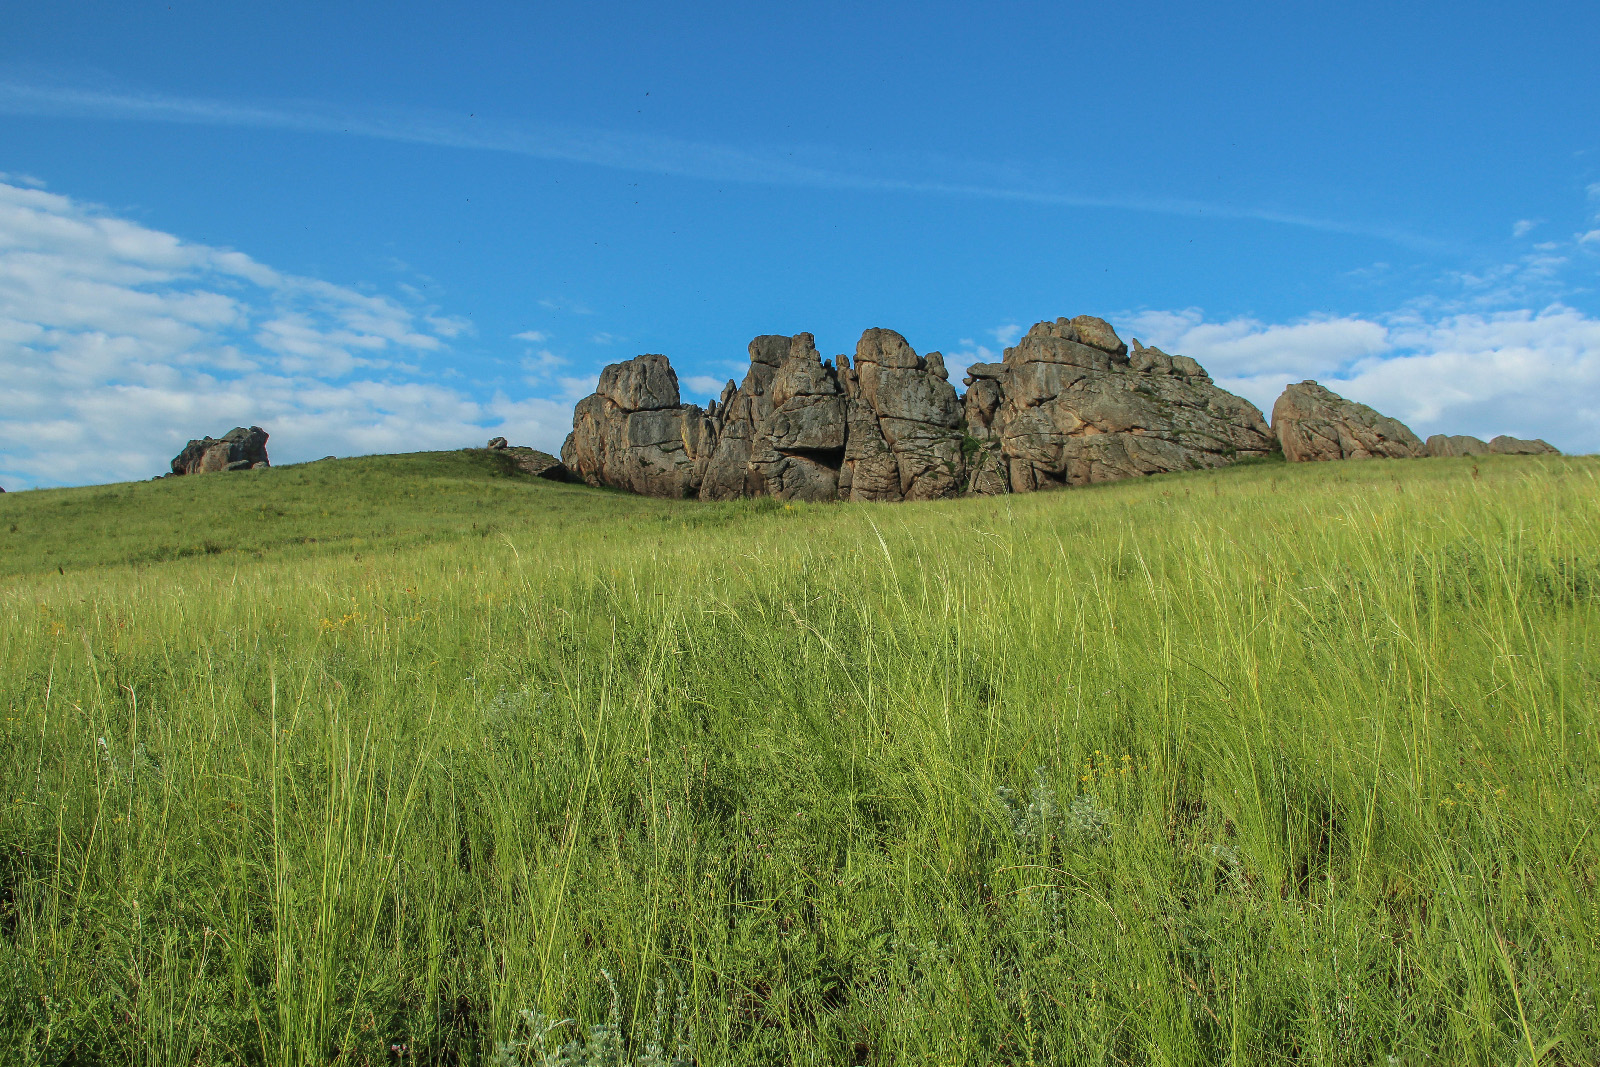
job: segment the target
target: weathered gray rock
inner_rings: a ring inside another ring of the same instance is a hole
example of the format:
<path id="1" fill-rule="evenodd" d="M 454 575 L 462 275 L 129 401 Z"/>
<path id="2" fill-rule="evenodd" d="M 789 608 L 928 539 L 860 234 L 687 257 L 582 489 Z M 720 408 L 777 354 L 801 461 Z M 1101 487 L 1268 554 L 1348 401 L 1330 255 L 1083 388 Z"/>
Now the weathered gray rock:
<path id="1" fill-rule="evenodd" d="M 487 449 L 493 451 L 505 450 L 509 448 L 509 443 L 505 437 L 494 437 L 489 440 L 486 446 Z"/>
<path id="2" fill-rule="evenodd" d="M 607 485 L 654 497 L 686 497 L 698 495 L 716 435 L 712 422 L 698 405 L 680 405 L 676 374 L 664 356 L 651 354 L 608 366 L 602 373 L 597 392 L 578 402 L 574 414 L 574 427 L 562 447 L 561 463 L 593 486 Z"/>
<path id="3" fill-rule="evenodd" d="M 1523 455 L 1560 454 L 1560 451 L 1541 439 L 1526 440 L 1502 435 L 1491 440 L 1487 446 L 1489 453 L 1507 455 Z"/>
<path id="4" fill-rule="evenodd" d="M 570 472 L 560 459 L 547 453 L 529 447 L 509 446 L 495 451 L 503 451 L 520 470 L 539 478 L 555 481 L 565 481 L 570 479 Z"/>
<path id="5" fill-rule="evenodd" d="M 822 361 L 809 332 L 787 337 L 758 338 L 751 346 L 765 341 L 768 352 L 779 360 L 761 392 L 753 395 L 748 411 L 761 414 L 752 423 L 747 485 L 755 495 L 769 495 L 782 500 L 824 501 L 838 499 L 838 486 L 846 439 L 846 398 L 833 364 Z M 752 362 L 752 373 L 771 364 Z"/>
<path id="6" fill-rule="evenodd" d="M 1427 457 L 1449 457 L 1488 454 L 1490 445 L 1480 439 L 1467 435 L 1455 435 L 1451 436 L 1436 434 L 1427 438 L 1424 446 Z"/>
<path id="7" fill-rule="evenodd" d="M 1403 423 L 1381 414 L 1370 407 L 1344 399 L 1312 381 L 1289 385 L 1274 405 L 1272 425 L 1279 438 L 1285 458 L 1292 462 L 1377 458 L 1410 458 L 1424 455 L 1424 445 Z"/>
<path id="8" fill-rule="evenodd" d="M 970 481 L 971 492 L 1026 491 L 1106 481 L 1148 474 L 1225 465 L 1244 457 L 1265 455 L 1272 450 L 1271 432 L 1258 408 L 1218 388 L 1195 361 L 1134 344 L 1132 357 L 1107 322 L 1087 316 L 1037 323 L 1017 345 L 1006 350 L 1001 364 L 976 364 L 967 371 L 972 383 L 966 403 L 968 434 L 978 440 L 998 439 L 1004 478 L 990 473 L 996 462 L 979 449 L 980 466 Z"/>
<path id="9" fill-rule="evenodd" d="M 855 404 L 850 414 L 850 445 L 846 452 L 851 500 L 884 499 L 923 500 L 957 495 L 964 486 L 961 430 L 962 407 L 938 352 L 920 358 L 902 336 L 891 330 L 876 328 L 865 331 L 857 345 L 854 368 L 848 377 L 847 393 Z M 897 481 L 889 476 L 888 458 L 892 458 Z"/>
<path id="10" fill-rule="evenodd" d="M 763 335 L 752 340 L 747 348 L 750 364 L 743 383 L 737 386 L 731 380 L 726 384 L 716 407 L 717 438 L 707 465 L 699 494 L 704 500 L 730 500 L 761 495 L 763 484 L 751 465 L 756 427 L 770 416 L 775 406 L 769 393 L 779 365 L 787 358 L 790 349 L 797 341 L 803 346 L 809 345 L 809 335 Z"/>
<path id="11" fill-rule="evenodd" d="M 266 448 L 269 434 L 258 426 L 246 427 L 235 427 L 220 439 L 206 438 L 190 440 L 181 452 L 171 461 L 171 474 L 178 475 L 266 468 L 270 466 Z"/>
<path id="12" fill-rule="evenodd" d="M 1064 324 L 1058 319 L 1058 325 L 1063 327 L 1062 336 L 1102 350 L 1114 356 L 1126 355 L 1127 347 L 1119 338 L 1109 323 L 1102 319 L 1087 315 L 1079 315 Z M 1070 336 L 1066 328 L 1071 330 Z"/>

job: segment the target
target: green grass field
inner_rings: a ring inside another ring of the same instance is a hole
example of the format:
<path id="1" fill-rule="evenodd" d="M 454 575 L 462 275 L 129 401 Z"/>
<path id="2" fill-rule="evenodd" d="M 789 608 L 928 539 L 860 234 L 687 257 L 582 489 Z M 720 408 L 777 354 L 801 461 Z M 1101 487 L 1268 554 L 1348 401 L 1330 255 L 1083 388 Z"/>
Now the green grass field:
<path id="1" fill-rule="evenodd" d="M 1600 459 L 1426 460 L 1239 468 L 1039 495 L 889 506 L 660 502 L 519 477 L 482 452 L 339 460 L 251 473 L 0 496 L 0 801 L 0 1062 L 8 1064 L 465 1064 L 557 1062 L 876 1064 L 1591 1064 L 1600 1060 L 1600 747 Z"/>

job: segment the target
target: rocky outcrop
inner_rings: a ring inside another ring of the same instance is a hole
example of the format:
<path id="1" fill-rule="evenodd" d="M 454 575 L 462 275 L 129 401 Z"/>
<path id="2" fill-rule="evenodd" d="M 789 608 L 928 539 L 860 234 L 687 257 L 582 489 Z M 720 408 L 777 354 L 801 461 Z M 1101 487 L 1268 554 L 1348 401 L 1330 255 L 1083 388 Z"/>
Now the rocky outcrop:
<path id="1" fill-rule="evenodd" d="M 677 377 L 665 356 L 648 353 L 604 369 L 596 392 L 578 402 L 574 416 L 574 427 L 562 447 L 561 462 L 589 484 L 611 486 L 648 496 L 689 498 L 698 494 L 717 436 L 709 414 L 696 405 L 680 405 Z"/>
<path id="2" fill-rule="evenodd" d="M 1480 439 L 1469 435 L 1454 435 L 1450 436 L 1437 434 L 1428 437 L 1425 443 L 1425 454 L 1430 457 L 1449 457 L 1488 454 L 1490 445 Z"/>
<path id="3" fill-rule="evenodd" d="M 1135 343 L 1131 354 L 1108 323 L 1089 316 L 1038 323 L 996 363 L 969 366 L 965 412 L 969 434 L 979 443 L 971 459 L 971 492 L 1028 491 L 1068 485 L 1081 485 L 1149 474 L 1221 466 L 1241 458 L 1265 456 L 1273 449 L 1272 433 L 1260 411 L 1248 402 L 1217 387 L 1196 361 Z"/>
<path id="4" fill-rule="evenodd" d="M 1295 462 L 1377 458 L 1411 458 L 1426 454 L 1423 443 L 1403 424 L 1367 406 L 1344 399 L 1312 380 L 1288 386 L 1273 407 L 1272 427 L 1280 442 L 1285 459 Z"/>
<path id="5" fill-rule="evenodd" d="M 1490 454 L 1513 455 L 1527 455 L 1560 454 L 1560 451 L 1541 439 L 1526 440 L 1503 435 L 1496 437 L 1489 442 L 1487 449 Z"/>
<path id="6" fill-rule="evenodd" d="M 846 355 L 823 361 L 810 334 L 759 336 L 749 344 L 750 367 L 742 384 L 728 383 L 716 408 L 717 443 L 700 491 L 702 499 L 715 500 L 767 495 L 784 500 L 904 500 L 956 495 L 961 487 L 960 404 L 938 352 L 920 358 L 900 334 L 872 328 L 858 342 L 854 367 Z"/>
<path id="7" fill-rule="evenodd" d="M 486 449 L 490 451 L 502 451 L 509 449 L 509 443 L 506 437 L 500 436 L 491 438 L 487 443 Z"/>
<path id="8" fill-rule="evenodd" d="M 822 359 L 811 333 L 759 336 L 748 344 L 749 368 L 741 382 L 730 381 L 706 409 L 680 402 L 676 375 L 663 355 L 646 355 L 605 368 L 596 392 L 578 403 L 561 459 L 576 478 L 650 495 L 721 500 L 768 496 L 783 500 L 901 501 L 1028 491 L 1224 465 L 1278 451 L 1291 461 L 1432 455 L 1554 452 L 1545 442 L 1435 436 L 1425 446 L 1402 424 L 1307 381 L 1287 388 L 1274 407 L 1272 425 L 1253 404 L 1218 387 L 1197 361 L 1133 341 L 1130 348 L 1104 319 L 1080 316 L 1037 324 L 996 362 L 969 365 L 962 397 L 951 384 L 940 352 L 919 356 L 902 335 L 887 329 L 867 329 L 850 356 Z"/>
<path id="9" fill-rule="evenodd" d="M 644 356 L 606 368 L 596 393 L 580 402 L 561 458 L 584 481 L 656 495 L 722 500 L 766 496 L 787 500 L 899 501 L 1022 491 L 1218 465 L 1269 453 L 1274 443 L 1262 414 L 1247 402 L 1216 387 L 1197 362 L 1134 344 L 1133 355 L 1105 320 L 1081 316 L 1038 325 L 998 363 L 970 366 L 965 398 L 950 384 L 941 353 L 917 354 L 903 336 L 887 328 L 866 330 L 851 357 L 823 360 L 811 334 L 760 336 L 748 345 L 750 364 L 742 383 L 730 382 L 706 411 L 679 403 L 676 376 L 663 356 Z"/>
<path id="10" fill-rule="evenodd" d="M 185 447 L 171 462 L 171 474 L 175 476 L 202 473 L 266 468 L 270 466 L 266 449 L 269 434 L 258 426 L 236 427 L 219 439 L 207 437 L 189 441 Z"/>

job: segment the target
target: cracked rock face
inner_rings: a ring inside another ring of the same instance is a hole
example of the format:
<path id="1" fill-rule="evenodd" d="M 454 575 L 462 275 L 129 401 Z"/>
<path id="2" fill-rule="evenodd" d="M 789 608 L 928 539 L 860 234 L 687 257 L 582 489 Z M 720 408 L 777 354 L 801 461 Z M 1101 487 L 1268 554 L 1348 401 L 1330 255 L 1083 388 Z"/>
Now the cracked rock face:
<path id="1" fill-rule="evenodd" d="M 574 427 L 562 448 L 561 459 L 564 465 L 592 486 L 609 485 L 652 497 L 689 497 L 697 495 L 716 437 L 715 426 L 699 405 L 680 405 L 677 378 L 666 357 L 649 353 L 604 369 L 596 392 L 578 402 L 574 414 Z"/>
<path id="2" fill-rule="evenodd" d="M 1412 458 L 1426 454 L 1425 446 L 1405 425 L 1366 406 L 1343 398 L 1312 381 L 1289 385 L 1274 404 L 1272 425 L 1280 440 L 1285 459 L 1291 462 L 1378 458 Z"/>
<path id="3" fill-rule="evenodd" d="M 266 468 L 270 466 L 266 449 L 269 434 L 258 426 L 236 427 L 219 439 L 207 437 L 189 441 L 183 450 L 171 461 L 171 474 L 179 475 Z"/>
<path id="4" fill-rule="evenodd" d="M 849 485 L 846 500 L 925 500 L 957 495 L 964 487 L 960 402 L 938 352 L 920 358 L 902 336 L 891 330 L 875 328 L 865 331 L 857 345 L 853 370 L 843 356 L 838 359 L 850 402 L 844 480 Z"/>
<path id="5" fill-rule="evenodd" d="M 821 359 L 809 332 L 792 336 L 766 335 L 755 338 L 747 348 L 752 363 L 743 383 L 736 388 L 730 380 L 719 405 L 719 436 L 700 491 L 701 499 L 713 500 L 769 495 L 782 500 L 837 500 L 839 475 L 845 447 L 846 425 L 843 389 L 833 366 Z"/>
<path id="6" fill-rule="evenodd" d="M 1037 323 L 1017 345 L 1006 350 L 1002 363 L 970 366 L 966 411 L 968 434 L 980 442 L 999 441 L 997 458 L 980 445 L 976 453 L 971 492 L 997 492 L 1002 482 L 1015 493 L 1099 482 L 1156 473 L 1221 466 L 1247 456 L 1263 456 L 1272 450 L 1271 432 L 1259 410 L 1247 401 L 1217 388 L 1196 361 L 1139 345 L 1136 339 L 1131 355 L 1107 322 L 1088 316 Z"/>
<path id="7" fill-rule="evenodd" d="M 846 356 L 824 362 L 810 334 L 761 336 L 749 344 L 751 364 L 743 383 L 735 389 L 730 381 L 719 407 L 720 436 L 699 494 L 709 500 L 769 495 L 782 500 L 903 500 L 955 495 L 961 487 L 960 406 L 938 353 L 920 358 L 897 332 L 874 329 L 863 333 L 854 368 Z"/>

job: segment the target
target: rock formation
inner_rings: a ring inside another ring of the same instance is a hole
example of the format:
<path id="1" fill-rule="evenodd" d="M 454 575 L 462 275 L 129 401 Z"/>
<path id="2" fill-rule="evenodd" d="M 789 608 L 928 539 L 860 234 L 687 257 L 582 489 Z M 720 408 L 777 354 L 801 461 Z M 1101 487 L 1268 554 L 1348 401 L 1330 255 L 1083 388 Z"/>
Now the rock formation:
<path id="1" fill-rule="evenodd" d="M 266 449 L 269 434 L 258 426 L 248 428 L 236 427 L 219 439 L 207 437 L 190 441 L 171 462 L 171 474 L 175 476 L 202 473 L 266 468 L 270 466 Z"/>
<path id="2" fill-rule="evenodd" d="M 487 443 L 486 449 L 490 451 L 502 451 L 509 448 L 508 440 L 502 436 L 492 437 Z"/>
<path id="3" fill-rule="evenodd" d="M 1223 465 L 1241 457 L 1266 455 L 1274 444 L 1265 419 L 1250 403 L 1218 389 L 1195 361 L 1135 344 L 1133 356 L 1104 320 L 1083 316 L 1038 325 L 998 363 L 971 366 L 964 400 L 950 383 L 940 352 L 919 356 L 899 333 L 881 328 L 864 331 L 852 358 L 822 359 L 811 334 L 760 336 L 748 345 L 750 365 L 742 383 L 729 382 L 707 411 L 679 403 L 676 375 L 664 357 L 651 354 L 605 368 L 597 392 L 579 402 L 561 458 L 584 481 L 651 494 L 720 500 L 765 496 L 786 500 L 925 500 L 970 493 L 984 495 L 1102 481 L 1143 474 Z"/>
<path id="4" fill-rule="evenodd" d="M 1425 448 L 1426 455 L 1430 457 L 1449 457 L 1487 454 L 1490 446 L 1480 439 L 1469 435 L 1455 435 L 1451 436 L 1436 434 L 1426 439 Z"/>
<path id="5" fill-rule="evenodd" d="M 1346 400 L 1312 380 L 1288 386 L 1273 406 L 1272 424 L 1286 459 L 1292 462 L 1377 458 L 1410 458 L 1425 455 L 1423 443 L 1399 421 L 1383 415 L 1368 406 Z"/>
<path id="6" fill-rule="evenodd" d="M 1496 437 L 1489 442 L 1487 449 L 1491 454 L 1520 455 L 1560 454 L 1558 450 L 1541 439 L 1525 440 L 1502 435 Z"/>
<path id="7" fill-rule="evenodd" d="M 721 500 L 768 496 L 783 500 L 903 501 L 1030 491 L 1223 465 L 1277 451 L 1293 461 L 1434 455 L 1532 454 L 1556 451 L 1542 441 L 1434 436 L 1425 447 L 1403 424 L 1309 381 L 1289 386 L 1275 404 L 1271 426 L 1253 404 L 1218 387 L 1195 360 L 1132 341 L 1131 351 L 1104 319 L 1080 316 L 1038 323 L 997 362 L 970 365 L 963 397 L 952 387 L 940 352 L 919 356 L 899 333 L 884 329 L 865 330 L 851 357 L 822 358 L 810 333 L 759 336 L 748 344 L 749 368 L 740 384 L 730 380 L 707 409 L 680 403 L 676 374 L 662 355 L 645 355 L 605 368 L 596 392 L 579 402 L 561 455 L 567 469 L 586 482 L 650 495 Z"/>

